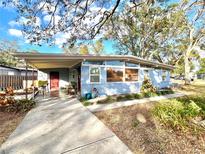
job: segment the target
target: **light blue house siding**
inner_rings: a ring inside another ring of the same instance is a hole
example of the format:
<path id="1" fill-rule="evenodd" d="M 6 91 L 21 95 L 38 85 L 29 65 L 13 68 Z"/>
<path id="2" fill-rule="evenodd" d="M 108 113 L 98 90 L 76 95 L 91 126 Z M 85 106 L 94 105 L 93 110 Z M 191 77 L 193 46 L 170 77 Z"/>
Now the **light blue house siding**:
<path id="1" fill-rule="evenodd" d="M 152 69 L 154 70 L 150 70 L 149 73 L 150 79 L 152 83 L 155 87 L 159 89 L 162 88 L 169 87 L 171 85 L 170 78 L 170 71 L 166 70 L 164 70 Z M 164 81 L 162 78 L 163 70 L 164 72 L 166 77 Z"/>
<path id="2" fill-rule="evenodd" d="M 129 81 L 119 82 L 107 82 L 107 75 L 106 66 L 99 66 L 100 70 L 100 82 L 98 83 L 91 83 L 89 74 L 90 76 L 89 70 L 90 72 L 90 66 L 86 66 L 82 65 L 81 68 L 81 95 L 84 96 L 85 96 L 86 93 L 90 93 L 94 87 L 95 88 L 98 90 L 100 96 L 101 95 L 110 95 L 123 94 L 136 93 L 140 93 L 141 86 L 144 79 L 144 69 L 142 68 L 138 68 L 138 81 L 133 81 L 127 82 Z M 157 70 L 151 69 L 153 70 L 149 70 L 149 75 L 150 79 L 155 87 L 160 88 L 168 87 L 170 84 L 170 76 L 169 71 L 166 71 L 166 78 L 163 82 L 162 79 L 162 70 Z"/>

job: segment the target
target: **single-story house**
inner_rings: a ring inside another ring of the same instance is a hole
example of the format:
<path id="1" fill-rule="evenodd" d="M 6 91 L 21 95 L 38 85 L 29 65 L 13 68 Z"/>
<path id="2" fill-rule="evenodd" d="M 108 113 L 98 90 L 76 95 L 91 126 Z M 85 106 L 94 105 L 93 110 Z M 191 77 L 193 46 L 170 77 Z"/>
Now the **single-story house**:
<path id="1" fill-rule="evenodd" d="M 171 83 L 170 80 L 170 72 L 174 67 L 166 64 L 145 60 L 144 59 L 129 55 L 79 55 L 57 54 L 28 53 L 16 53 L 15 56 L 22 58 L 28 63 L 34 67 L 38 69 L 38 80 L 47 80 L 50 90 L 57 90 L 67 86 L 73 82 L 75 82 L 77 86 L 77 90 L 81 96 L 85 96 L 86 93 L 90 93 L 94 88 L 98 91 L 99 95 L 112 95 L 116 94 L 139 93 L 140 89 L 145 76 L 149 77 L 152 83 L 155 87 L 160 88 L 169 87 Z"/>

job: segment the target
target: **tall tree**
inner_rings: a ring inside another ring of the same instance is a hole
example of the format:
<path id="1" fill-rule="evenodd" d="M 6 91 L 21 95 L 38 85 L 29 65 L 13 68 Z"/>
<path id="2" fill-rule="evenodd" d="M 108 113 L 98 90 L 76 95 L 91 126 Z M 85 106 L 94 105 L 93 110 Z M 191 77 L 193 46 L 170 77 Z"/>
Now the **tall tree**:
<path id="1" fill-rule="evenodd" d="M 12 57 L 12 53 L 17 52 L 18 50 L 18 46 L 16 42 L 14 41 L 0 40 L 0 64 L 8 66 L 16 66 L 18 63 L 19 62 L 18 59 L 13 56 Z"/>
<path id="2" fill-rule="evenodd" d="M 192 55 L 195 50 L 196 47 L 200 47 L 201 48 L 204 46 L 205 42 L 205 10 L 204 3 L 201 1 L 195 1 L 190 3 L 190 1 L 185 1 L 184 4 L 184 11 L 185 11 L 190 15 L 188 21 L 187 28 L 187 32 L 185 36 L 181 41 L 183 44 L 185 48 L 184 53 L 184 58 L 185 76 L 185 84 L 190 84 L 190 64 L 189 64 L 192 59 Z"/>
<path id="3" fill-rule="evenodd" d="M 18 13 L 18 20 L 23 26 L 22 30 L 25 37 L 32 43 L 41 44 L 46 42 L 51 44 L 55 43 L 56 36 L 62 34 L 66 34 L 67 40 L 66 38 L 64 43 L 69 43 L 69 45 L 73 46 L 76 40 L 83 39 L 92 39 L 97 35 L 102 33 L 104 25 L 112 19 L 114 14 L 119 14 L 126 3 L 133 4 L 129 6 L 134 8 L 143 1 L 141 0 L 132 0 L 128 1 L 124 0 L 71 0 L 73 1 L 65 0 L 3 0 L 2 4 L 6 6 L 11 4 L 13 8 L 16 8 Z M 148 3 L 152 3 L 156 0 L 149 0 Z M 166 1 L 168 0 L 157 0 L 160 2 Z"/>
<path id="4" fill-rule="evenodd" d="M 72 47 L 71 48 L 68 44 L 68 46 L 64 46 L 63 51 L 65 52 L 63 53 L 70 54 L 79 54 L 83 55 L 88 54 L 101 54 L 105 51 L 104 50 L 103 40 L 99 39 L 101 40 L 90 41 L 85 43 L 86 42 L 83 42 L 76 44 Z"/>
<path id="5" fill-rule="evenodd" d="M 141 3 L 135 8 L 131 8 L 130 6 L 123 11 L 119 15 L 115 16 L 115 20 L 114 20 L 107 26 L 108 32 L 106 36 L 116 41 L 116 45 L 119 50 L 119 54 L 130 54 L 146 59 L 160 61 L 158 62 L 176 63 L 176 59 L 180 59 L 182 55 L 180 48 L 179 50 L 180 45 L 178 41 L 181 37 L 180 34 L 185 31 L 186 19 L 185 13 L 181 9 L 181 5 L 171 5 L 166 7 L 151 3 L 150 4 L 148 0 Z"/>

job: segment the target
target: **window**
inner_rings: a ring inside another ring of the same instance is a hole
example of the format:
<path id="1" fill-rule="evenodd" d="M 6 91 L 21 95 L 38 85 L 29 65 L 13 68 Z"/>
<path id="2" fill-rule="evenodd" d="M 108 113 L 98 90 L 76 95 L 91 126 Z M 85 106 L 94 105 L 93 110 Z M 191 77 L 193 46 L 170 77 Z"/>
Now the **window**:
<path id="1" fill-rule="evenodd" d="M 97 65 L 104 65 L 105 64 L 104 61 L 84 61 L 83 64 Z"/>
<path id="2" fill-rule="evenodd" d="M 127 69 L 126 67 L 125 72 L 125 81 L 138 81 L 138 69 Z"/>
<path id="3" fill-rule="evenodd" d="M 107 82 L 118 82 L 123 81 L 123 69 L 119 68 L 107 68 Z"/>
<path id="4" fill-rule="evenodd" d="M 96 67 L 91 67 L 90 70 L 90 82 L 92 83 L 96 83 L 100 82 L 100 68 Z"/>
<path id="5" fill-rule="evenodd" d="M 165 81 L 166 79 L 166 71 L 163 71 L 162 74 L 162 80 Z"/>
<path id="6" fill-rule="evenodd" d="M 130 67 L 139 67 L 139 64 L 132 63 L 128 62 L 127 63 L 126 61 L 125 66 Z"/>
<path id="7" fill-rule="evenodd" d="M 117 66 L 123 66 L 124 65 L 124 61 L 120 61 L 114 60 L 116 61 L 106 61 L 107 66 L 108 65 Z"/>

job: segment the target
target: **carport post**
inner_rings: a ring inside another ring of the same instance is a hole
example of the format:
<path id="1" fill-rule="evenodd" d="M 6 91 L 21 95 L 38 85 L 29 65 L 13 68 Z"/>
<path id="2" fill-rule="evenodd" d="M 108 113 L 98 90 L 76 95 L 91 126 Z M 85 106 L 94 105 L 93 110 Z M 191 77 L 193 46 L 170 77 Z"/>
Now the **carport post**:
<path id="1" fill-rule="evenodd" d="M 26 61 L 26 71 L 25 75 L 26 79 L 26 100 L 28 100 L 28 65 Z"/>
<path id="2" fill-rule="evenodd" d="M 34 79 L 34 68 L 32 68 L 32 82 L 33 94 L 33 100 L 35 96 L 35 92 Z"/>

